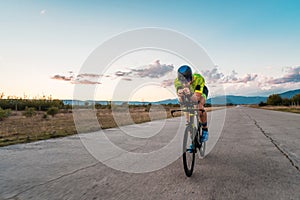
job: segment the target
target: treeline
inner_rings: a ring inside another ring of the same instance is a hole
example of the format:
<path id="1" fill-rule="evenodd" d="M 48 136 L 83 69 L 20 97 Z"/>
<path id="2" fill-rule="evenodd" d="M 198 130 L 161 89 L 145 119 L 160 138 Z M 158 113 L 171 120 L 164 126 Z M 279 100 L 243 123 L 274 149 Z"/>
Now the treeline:
<path id="1" fill-rule="evenodd" d="M 260 102 L 259 106 L 264 106 L 268 105 L 277 106 L 299 106 L 300 104 L 300 94 L 297 94 L 293 96 L 293 97 L 289 99 L 290 98 L 283 98 L 278 94 L 272 94 L 267 98 L 267 102 Z"/>
<path id="2" fill-rule="evenodd" d="M 59 100 L 55 100 L 39 99 L 0 99 L 0 108 L 5 109 L 9 109 L 19 111 L 23 111 L 27 108 L 34 108 L 35 110 L 42 111 L 47 111 L 49 108 L 54 107 L 61 109 L 69 107 L 72 107 L 68 105 L 64 105 L 63 101 Z"/>

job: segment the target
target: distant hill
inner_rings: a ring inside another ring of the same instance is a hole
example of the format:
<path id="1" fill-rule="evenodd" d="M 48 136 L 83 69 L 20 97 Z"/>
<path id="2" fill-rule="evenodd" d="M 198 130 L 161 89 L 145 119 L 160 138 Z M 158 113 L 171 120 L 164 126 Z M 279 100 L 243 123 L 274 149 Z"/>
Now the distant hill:
<path id="1" fill-rule="evenodd" d="M 168 99 L 166 100 L 159 101 L 152 103 L 155 104 L 178 104 L 178 100 L 176 99 Z"/>
<path id="2" fill-rule="evenodd" d="M 232 103 L 233 104 L 258 104 L 261 102 L 266 102 L 268 97 L 256 96 L 247 97 L 245 96 L 241 96 L 228 95 L 224 96 L 219 96 L 211 98 L 207 100 L 207 103 L 221 105 Z M 295 90 L 289 91 L 282 93 L 278 94 L 283 98 L 290 98 L 297 94 L 300 94 L 300 89 Z"/>
<path id="3" fill-rule="evenodd" d="M 293 97 L 294 95 L 299 94 L 300 94 L 300 89 L 295 90 L 289 91 L 279 94 L 282 98 L 289 98 L 289 99 Z"/>
<path id="4" fill-rule="evenodd" d="M 266 102 L 268 97 L 256 96 L 246 97 L 248 96 L 241 96 L 227 95 L 225 96 L 219 96 L 211 98 L 207 100 L 207 103 L 215 105 L 222 105 L 231 103 L 234 104 L 258 104 L 261 102 Z M 282 93 L 278 94 L 283 98 L 290 98 L 297 94 L 300 94 L 300 89 L 295 90 L 289 91 Z"/>
<path id="5" fill-rule="evenodd" d="M 258 104 L 261 102 L 266 102 L 266 101 L 268 97 L 258 96 L 243 96 L 227 95 L 225 96 L 219 96 L 211 98 L 210 97 L 207 101 L 208 104 L 216 105 L 235 104 L 235 105 L 240 104 Z M 168 100 L 163 100 L 155 102 L 148 102 L 132 101 L 128 102 L 128 104 L 133 105 L 146 105 L 150 103 L 154 105 L 163 104 L 178 104 L 178 100 L 176 99 L 166 99 Z M 61 100 L 65 103 L 63 104 L 74 105 L 85 105 L 85 102 L 89 102 L 89 104 L 93 104 L 94 101 L 90 100 L 89 101 L 85 101 L 73 100 L 75 101 L 69 100 Z M 300 89 L 289 91 L 279 94 L 282 98 L 290 98 L 297 94 L 300 94 Z M 103 105 L 107 105 L 108 101 L 96 101 L 94 102 Z M 122 101 L 114 101 L 113 103 L 116 105 L 120 105 L 124 102 Z"/>
<path id="6" fill-rule="evenodd" d="M 219 96 L 211 98 L 207 100 L 207 103 L 214 105 L 218 105 L 233 104 L 257 104 L 261 102 L 261 101 L 265 102 L 267 99 L 267 97 L 263 97 L 257 96 L 252 97 L 240 96 L 229 95 L 225 96 Z"/>

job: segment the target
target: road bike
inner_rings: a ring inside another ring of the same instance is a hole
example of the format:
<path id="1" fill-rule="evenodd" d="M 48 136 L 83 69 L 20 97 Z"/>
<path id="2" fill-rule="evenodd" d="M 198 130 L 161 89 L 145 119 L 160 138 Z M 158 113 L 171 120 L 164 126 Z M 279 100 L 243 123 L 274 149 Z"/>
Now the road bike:
<path id="1" fill-rule="evenodd" d="M 200 139 L 202 135 L 201 123 L 199 121 L 199 112 L 205 112 L 205 110 L 201 109 L 198 108 L 198 103 L 196 102 L 191 102 L 190 97 L 185 95 L 183 99 L 183 103 L 181 103 L 182 109 L 174 110 L 171 111 L 171 114 L 174 118 L 174 112 L 187 112 L 189 115 L 189 120 L 186 126 L 184 134 L 183 144 L 182 149 L 183 147 L 183 156 L 182 154 L 184 170 L 187 177 L 190 177 L 192 174 L 194 169 L 195 159 L 195 154 L 197 153 L 199 157 L 199 158 L 203 158 L 205 154 L 206 142 L 202 142 Z"/>

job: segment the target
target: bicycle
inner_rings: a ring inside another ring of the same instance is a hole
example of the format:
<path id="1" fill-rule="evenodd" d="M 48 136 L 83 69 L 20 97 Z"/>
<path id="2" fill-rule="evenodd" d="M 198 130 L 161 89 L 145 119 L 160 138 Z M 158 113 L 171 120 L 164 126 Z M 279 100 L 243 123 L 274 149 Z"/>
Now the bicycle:
<path id="1" fill-rule="evenodd" d="M 197 148 L 199 153 L 198 154 L 199 158 L 203 158 L 205 154 L 205 152 L 206 142 L 201 142 L 200 139 L 202 135 L 201 124 L 199 121 L 199 112 L 205 112 L 205 110 L 201 109 L 195 108 L 195 105 L 198 106 L 198 102 L 191 102 L 189 96 L 184 96 L 183 101 L 184 102 L 180 104 L 184 107 L 183 109 L 173 110 L 172 109 L 171 114 L 174 118 L 174 112 L 188 112 L 189 114 L 189 121 L 186 125 L 183 142 L 183 156 L 182 154 L 184 170 L 187 177 L 191 176 L 193 172 L 195 161 L 195 155 L 197 152 Z M 190 144 L 192 144 L 192 148 L 190 148 Z"/>

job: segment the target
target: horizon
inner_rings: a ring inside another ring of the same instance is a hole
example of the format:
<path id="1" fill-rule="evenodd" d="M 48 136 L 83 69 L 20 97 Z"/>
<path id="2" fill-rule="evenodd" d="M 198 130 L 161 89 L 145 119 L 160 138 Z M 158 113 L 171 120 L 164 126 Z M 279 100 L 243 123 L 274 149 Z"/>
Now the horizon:
<path id="1" fill-rule="evenodd" d="M 146 101 L 133 100 L 129 101 L 123 100 L 114 100 L 96 99 L 92 100 L 92 99 L 85 100 L 75 99 L 67 99 L 49 98 L 25 98 L 27 99 L 20 97 L 15 97 L 11 98 L 0 98 L 1 99 L 7 100 L 8 99 L 15 99 L 32 100 L 53 100 L 70 101 L 85 101 L 106 102 L 110 101 L 115 102 L 137 102 L 142 103 L 144 102 L 149 103 L 147 102 L 151 103 L 153 102 L 153 103 L 161 101 L 174 100 L 178 99 L 177 98 L 161 99 L 157 101 Z M 270 93 L 269 95 L 263 96 L 256 96 L 258 95 L 248 96 L 238 95 L 226 94 L 223 96 L 228 96 L 243 97 L 250 97 L 248 98 L 255 97 L 266 97 L 266 98 L 271 95 L 275 94 L 279 94 L 280 95 L 288 92 L 292 92 L 295 91 L 300 90 L 300 88 L 298 89 L 285 91 L 280 93 Z M 208 100 L 213 98 L 222 97 L 222 95 L 218 96 L 215 96 L 207 98 L 207 100 Z"/>
<path id="2" fill-rule="evenodd" d="M 212 62 L 213 66 L 191 66 L 194 72 L 200 73 L 205 78 L 209 91 L 210 96 L 218 96 L 225 94 L 239 96 L 266 96 L 300 88 L 300 48 L 296 44 L 300 44 L 300 19 L 298 13 L 300 2 L 291 0 L 287 2 L 282 0 L 276 1 L 269 0 L 263 1 L 244 1 L 240 2 L 229 0 L 224 4 L 219 1 L 193 1 L 185 2 L 159 1 L 143 2 L 137 1 L 97 2 L 23 1 L 1 1 L 0 16 L 7 21 L 0 21 L 1 28 L 0 37 L 1 46 L 0 51 L 0 92 L 4 97 L 13 96 L 17 97 L 40 98 L 52 96 L 53 99 L 74 99 L 74 88 L 79 87 L 94 90 L 94 99 L 119 99 L 123 91 L 116 88 L 121 85 L 126 88 L 133 88 L 126 100 L 152 102 L 167 99 L 177 98 L 173 84 L 179 66 L 188 63 L 186 59 L 168 51 L 148 49 L 138 50 L 120 55 L 112 60 L 110 66 L 99 66 L 106 69 L 101 73 L 91 70 L 81 71 L 83 67 L 94 50 L 104 43 L 121 33 L 148 27 L 155 27 L 173 31 L 182 34 L 186 37 L 191 39 L 201 46 Z M 81 99 L 92 97 L 83 95 Z"/>

